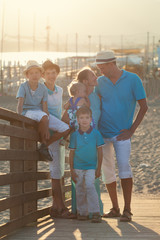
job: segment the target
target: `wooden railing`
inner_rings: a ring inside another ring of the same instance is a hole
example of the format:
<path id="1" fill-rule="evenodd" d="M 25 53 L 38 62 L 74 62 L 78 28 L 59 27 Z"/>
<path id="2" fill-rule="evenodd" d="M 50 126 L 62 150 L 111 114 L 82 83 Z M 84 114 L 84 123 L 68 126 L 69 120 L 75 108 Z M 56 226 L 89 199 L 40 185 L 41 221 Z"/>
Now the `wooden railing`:
<path id="1" fill-rule="evenodd" d="M 38 200 L 52 196 L 52 188 L 47 188 L 42 190 L 38 190 L 38 181 L 43 180 L 50 179 L 50 173 L 46 171 L 38 171 L 38 161 L 42 161 L 37 150 L 37 143 L 39 139 L 36 122 L 23 116 L 21 116 L 13 112 L 3 108 L 0 108 L 0 136 L 6 136 L 10 138 L 10 145 L 9 149 L 4 149 L 0 148 L 0 166 L 3 161 L 10 161 L 10 169 L 9 173 L 5 173 L 0 175 L 0 186 L 10 185 L 10 197 L 0 198 L 0 212 L 4 211 L 9 209 L 10 213 L 10 220 L 6 223 L 0 225 L 0 238 L 6 235 L 19 228 L 24 226 L 29 223 L 36 221 L 37 219 L 49 214 L 49 207 L 46 207 L 39 210 L 37 207 Z M 65 193 L 71 190 L 70 184 L 64 187 L 64 178 L 62 180 L 62 188 L 64 197 L 65 197 Z M 65 202 L 66 206 L 70 206 L 71 201 L 68 198 Z M 68 177 L 70 176 L 70 172 L 66 170 L 64 177 Z"/>

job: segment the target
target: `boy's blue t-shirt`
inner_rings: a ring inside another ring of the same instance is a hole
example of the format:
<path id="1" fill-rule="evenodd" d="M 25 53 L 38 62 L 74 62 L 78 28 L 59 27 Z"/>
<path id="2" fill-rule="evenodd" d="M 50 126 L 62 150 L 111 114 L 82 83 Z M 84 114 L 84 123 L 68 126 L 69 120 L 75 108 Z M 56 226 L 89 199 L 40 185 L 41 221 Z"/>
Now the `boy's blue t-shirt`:
<path id="1" fill-rule="evenodd" d="M 104 141 L 99 131 L 94 128 L 91 127 L 87 132 L 83 132 L 80 130 L 78 130 L 72 133 L 70 139 L 70 143 L 69 148 L 75 150 L 74 159 L 74 169 L 88 170 L 89 169 L 96 169 L 97 165 L 97 147 L 104 145 Z"/>
<path id="2" fill-rule="evenodd" d="M 132 125 L 136 104 L 136 101 L 142 99 L 146 98 L 145 90 L 144 90 L 141 79 L 135 74 L 124 70 L 122 75 L 114 85 L 111 80 L 104 76 L 98 77 L 98 85 L 96 89 L 97 94 L 101 96 L 102 104 L 101 115 L 99 123 L 99 129 L 101 133 L 104 138 L 111 138 L 120 134 L 121 129 L 129 129 Z"/>
<path id="3" fill-rule="evenodd" d="M 16 98 L 20 98 L 20 97 L 24 98 L 24 101 L 22 115 L 26 115 L 24 114 L 28 111 L 26 110 L 42 110 L 42 102 L 46 102 L 48 98 L 48 95 L 47 90 L 44 84 L 38 83 L 38 86 L 33 95 L 32 95 L 30 87 L 28 83 L 28 81 L 22 83 L 19 88 L 17 94 Z"/>

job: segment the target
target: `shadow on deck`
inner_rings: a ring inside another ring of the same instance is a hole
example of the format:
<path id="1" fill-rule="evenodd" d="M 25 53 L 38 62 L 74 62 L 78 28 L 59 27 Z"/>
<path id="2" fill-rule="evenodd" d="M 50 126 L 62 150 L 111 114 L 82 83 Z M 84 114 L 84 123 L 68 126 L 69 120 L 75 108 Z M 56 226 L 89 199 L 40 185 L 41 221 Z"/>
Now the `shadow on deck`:
<path id="1" fill-rule="evenodd" d="M 39 240 L 45 239 L 50 240 L 52 239 L 57 240 L 96 240 L 113 239 L 133 240 L 137 239 L 146 240 L 160 240 L 160 207 L 159 209 L 160 198 L 134 195 L 132 203 L 133 221 L 129 223 L 124 223 L 120 222 L 118 218 L 114 219 L 102 219 L 102 223 L 95 224 L 88 221 L 84 221 L 61 219 L 51 219 L 50 216 L 46 216 L 38 220 L 38 223 L 34 223 L 27 226 L 19 230 L 15 233 L 3 239 L 6 240 L 18 240 L 22 239 L 26 240 L 30 239 Z M 107 212 L 110 206 L 109 198 L 107 193 L 103 193 L 102 196 L 104 207 Z M 119 197 L 120 201 L 120 205 L 122 209 L 123 201 L 121 194 Z"/>

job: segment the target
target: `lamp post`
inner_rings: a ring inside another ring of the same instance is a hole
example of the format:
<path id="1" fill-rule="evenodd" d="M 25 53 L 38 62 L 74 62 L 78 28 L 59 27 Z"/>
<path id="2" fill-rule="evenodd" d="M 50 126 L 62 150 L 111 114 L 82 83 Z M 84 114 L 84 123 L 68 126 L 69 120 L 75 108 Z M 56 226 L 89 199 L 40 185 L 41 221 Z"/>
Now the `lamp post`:
<path id="1" fill-rule="evenodd" d="M 47 35 L 46 47 L 46 51 L 49 51 L 50 47 L 50 31 L 51 27 L 48 25 L 47 27 L 46 25 Z"/>
<path id="2" fill-rule="evenodd" d="M 77 32 L 75 36 L 76 38 L 76 71 L 78 68 L 78 34 Z"/>
<path id="3" fill-rule="evenodd" d="M 91 47 L 91 35 L 88 35 L 89 43 L 89 55 L 90 57 Z"/>

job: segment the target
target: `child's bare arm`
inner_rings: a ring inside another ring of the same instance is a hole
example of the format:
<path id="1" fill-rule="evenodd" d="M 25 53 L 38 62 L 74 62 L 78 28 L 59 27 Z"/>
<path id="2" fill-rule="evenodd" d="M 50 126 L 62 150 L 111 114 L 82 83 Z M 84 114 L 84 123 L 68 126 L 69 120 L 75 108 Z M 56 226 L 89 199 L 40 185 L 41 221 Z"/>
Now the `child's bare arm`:
<path id="1" fill-rule="evenodd" d="M 69 124 L 70 121 L 67 110 L 64 111 L 66 112 L 64 112 L 61 120 L 66 123 Z"/>
<path id="2" fill-rule="evenodd" d="M 72 180 L 76 183 L 77 179 L 76 181 L 77 176 L 74 170 L 73 166 L 73 162 L 75 150 L 71 149 L 73 150 L 70 150 L 69 156 L 70 168 Z"/>
<path id="3" fill-rule="evenodd" d="M 45 121 L 43 121 L 43 125 L 44 131 L 42 131 L 43 133 L 44 139 L 48 140 L 50 138 L 49 127 L 49 119 L 45 119 Z M 47 101 L 43 101 L 42 104 L 42 108 L 43 112 L 45 112 L 49 117 L 48 106 Z"/>
<path id="4" fill-rule="evenodd" d="M 90 102 L 88 98 L 81 98 L 77 105 L 78 106 L 85 106 L 90 107 Z"/>
<path id="5" fill-rule="evenodd" d="M 69 101 L 64 104 L 64 109 L 67 110 L 69 109 L 70 105 Z"/>
<path id="6" fill-rule="evenodd" d="M 88 97 L 85 98 L 86 102 L 86 106 L 90 108 L 90 101 Z"/>
<path id="7" fill-rule="evenodd" d="M 18 114 L 22 114 L 24 101 L 24 98 L 21 97 L 19 98 L 18 99 L 17 109 L 16 110 Z"/>
<path id="8" fill-rule="evenodd" d="M 42 104 L 42 108 L 43 112 L 47 113 L 47 115 L 49 115 L 48 108 L 48 106 L 47 101 L 43 101 Z"/>
<path id="9" fill-rule="evenodd" d="M 98 164 L 95 175 L 97 179 L 98 178 L 99 178 L 101 174 L 101 167 L 102 163 L 103 155 L 102 147 L 98 147 L 97 149 L 98 155 Z"/>

